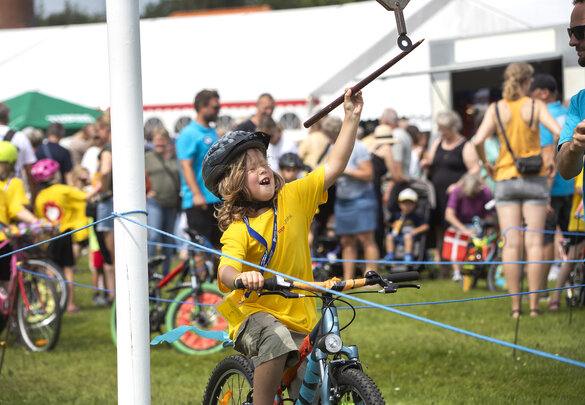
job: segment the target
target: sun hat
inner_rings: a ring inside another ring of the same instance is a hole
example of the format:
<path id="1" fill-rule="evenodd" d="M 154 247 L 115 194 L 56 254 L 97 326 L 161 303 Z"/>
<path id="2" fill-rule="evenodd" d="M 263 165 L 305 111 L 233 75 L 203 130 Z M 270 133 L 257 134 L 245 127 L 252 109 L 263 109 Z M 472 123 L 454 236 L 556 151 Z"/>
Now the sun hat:
<path id="1" fill-rule="evenodd" d="M 412 189 L 410 188 L 406 188 L 399 193 L 398 200 L 399 202 L 408 201 L 417 202 L 418 200 L 418 196 L 416 192 Z"/>
<path id="2" fill-rule="evenodd" d="M 397 139 L 393 138 L 392 129 L 389 125 L 381 124 L 376 127 L 374 131 L 374 142 L 380 143 L 384 143 L 393 144 L 399 142 Z"/>

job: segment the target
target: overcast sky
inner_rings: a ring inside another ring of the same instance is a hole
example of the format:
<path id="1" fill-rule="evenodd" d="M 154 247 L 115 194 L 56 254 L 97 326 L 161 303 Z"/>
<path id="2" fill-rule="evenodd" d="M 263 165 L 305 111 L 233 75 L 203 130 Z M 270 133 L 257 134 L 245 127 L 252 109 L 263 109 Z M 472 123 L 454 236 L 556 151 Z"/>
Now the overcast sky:
<path id="1" fill-rule="evenodd" d="M 37 12 L 40 12 L 42 6 L 44 16 L 55 13 L 58 13 L 64 10 L 66 1 L 68 1 L 70 5 L 77 6 L 80 10 L 90 14 L 105 13 L 106 1 L 107 0 L 34 0 L 35 8 Z M 140 12 L 142 12 L 144 8 L 148 3 L 156 2 L 159 0 L 139 0 Z"/>

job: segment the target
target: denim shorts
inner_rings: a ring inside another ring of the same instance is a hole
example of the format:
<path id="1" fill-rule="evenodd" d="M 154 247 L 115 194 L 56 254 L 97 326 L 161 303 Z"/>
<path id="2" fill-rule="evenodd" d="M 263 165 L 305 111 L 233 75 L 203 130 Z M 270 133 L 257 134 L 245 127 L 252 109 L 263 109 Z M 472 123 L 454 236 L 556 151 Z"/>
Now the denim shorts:
<path id="1" fill-rule="evenodd" d="M 113 197 L 100 201 L 97 205 L 97 216 L 96 220 L 100 220 L 108 217 L 112 215 L 113 211 Z M 114 232 L 114 223 L 113 218 L 106 221 L 101 222 L 96 225 L 96 231 L 101 232 Z"/>
<path id="2" fill-rule="evenodd" d="M 518 177 L 496 182 L 495 191 L 496 207 L 514 204 L 525 204 L 542 205 L 546 206 L 548 203 L 549 191 L 546 177 L 536 176 L 528 176 L 526 177 Z"/>

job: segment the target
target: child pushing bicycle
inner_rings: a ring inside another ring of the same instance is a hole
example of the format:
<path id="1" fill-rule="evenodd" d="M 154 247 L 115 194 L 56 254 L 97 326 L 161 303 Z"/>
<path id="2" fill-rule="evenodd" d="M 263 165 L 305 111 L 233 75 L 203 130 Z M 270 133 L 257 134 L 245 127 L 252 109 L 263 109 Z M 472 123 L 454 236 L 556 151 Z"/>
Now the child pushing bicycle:
<path id="1" fill-rule="evenodd" d="M 219 264 L 218 283 L 223 293 L 233 290 L 223 303 L 229 308 L 222 311 L 229 323 L 229 335 L 236 349 L 249 357 L 254 364 L 254 405 L 271 404 L 279 387 L 284 369 L 300 361 L 298 348 L 306 334 L 310 332 L 317 322 L 316 306 L 314 299 L 288 300 L 278 295 L 258 296 L 266 278 L 274 275 L 268 271 L 264 272 L 233 259 L 240 259 L 308 281 L 313 281 L 308 239 L 310 225 L 317 207 L 327 200 L 327 190 L 344 171 L 352 151 L 363 105 L 361 91 L 353 95 L 348 88 L 344 98 L 345 117 L 341 131 L 325 165 L 311 172 L 307 177 L 285 184 L 284 179 L 269 168 L 266 153 L 270 136 L 260 132 L 235 131 L 224 136 L 211 147 L 204 159 L 202 169 L 205 186 L 217 196 L 223 198 L 223 204 L 216 214 L 220 228 L 224 233 L 221 241 L 223 254 Z M 247 291 L 234 289 L 238 278 L 242 281 Z"/>

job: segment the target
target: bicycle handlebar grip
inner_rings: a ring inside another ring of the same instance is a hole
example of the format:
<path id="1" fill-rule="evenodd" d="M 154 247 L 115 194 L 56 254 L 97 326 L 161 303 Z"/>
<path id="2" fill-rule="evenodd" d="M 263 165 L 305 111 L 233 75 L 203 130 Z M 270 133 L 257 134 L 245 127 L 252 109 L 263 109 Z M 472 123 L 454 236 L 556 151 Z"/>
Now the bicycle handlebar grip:
<path id="1" fill-rule="evenodd" d="M 389 274 L 382 275 L 382 278 L 392 282 L 400 282 L 415 281 L 419 279 L 419 272 L 415 271 L 406 271 L 408 272 L 404 272 Z"/>
<path id="2" fill-rule="evenodd" d="M 236 279 L 235 281 L 235 285 L 236 289 L 243 289 L 245 288 L 244 285 L 243 281 L 240 279 Z"/>
<path id="3" fill-rule="evenodd" d="M 276 277 L 270 277 L 272 278 L 265 279 L 264 282 L 262 289 L 267 290 L 275 290 L 277 285 L 277 282 Z M 236 289 L 245 289 L 245 287 L 243 281 L 239 278 L 235 280 L 235 285 Z"/>

